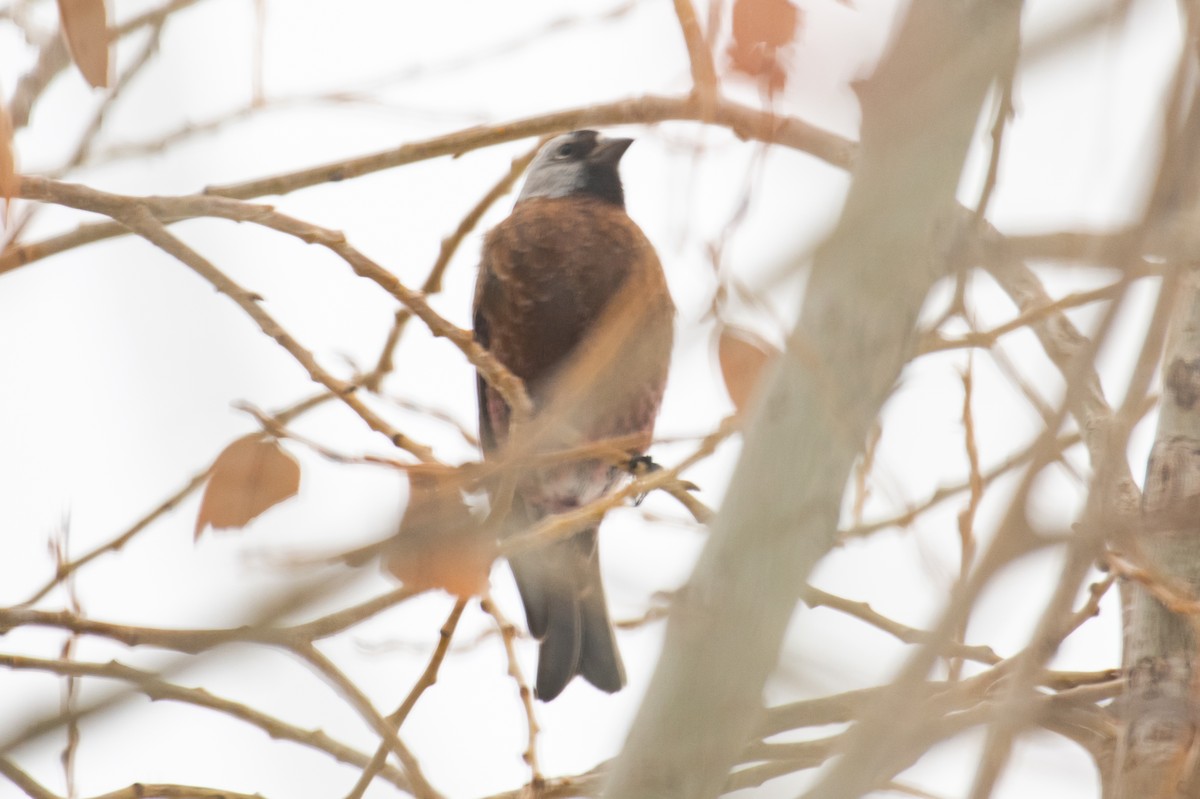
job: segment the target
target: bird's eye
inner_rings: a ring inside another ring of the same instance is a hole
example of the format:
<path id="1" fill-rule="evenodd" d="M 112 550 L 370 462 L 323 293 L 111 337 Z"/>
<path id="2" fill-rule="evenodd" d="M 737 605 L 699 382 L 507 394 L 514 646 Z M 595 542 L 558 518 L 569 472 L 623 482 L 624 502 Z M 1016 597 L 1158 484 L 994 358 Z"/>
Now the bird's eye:
<path id="1" fill-rule="evenodd" d="M 567 158 L 574 154 L 575 148 L 573 144 L 569 143 L 566 143 L 559 146 L 556 151 L 556 156 L 559 158 Z"/>

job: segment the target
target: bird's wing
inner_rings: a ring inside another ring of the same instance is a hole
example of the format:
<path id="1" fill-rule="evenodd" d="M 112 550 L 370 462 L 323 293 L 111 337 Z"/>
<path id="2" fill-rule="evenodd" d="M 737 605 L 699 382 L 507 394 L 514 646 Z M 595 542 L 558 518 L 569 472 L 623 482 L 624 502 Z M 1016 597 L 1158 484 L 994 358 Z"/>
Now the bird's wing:
<path id="1" fill-rule="evenodd" d="M 479 420 L 479 435 L 481 447 L 485 453 L 495 450 L 497 443 L 489 408 L 489 395 L 491 391 L 482 374 L 476 372 L 477 396 Z M 482 309 L 485 281 L 495 278 L 485 262 L 480 264 L 473 306 L 473 328 L 474 340 L 487 350 L 490 346 L 490 333 L 487 321 Z"/>

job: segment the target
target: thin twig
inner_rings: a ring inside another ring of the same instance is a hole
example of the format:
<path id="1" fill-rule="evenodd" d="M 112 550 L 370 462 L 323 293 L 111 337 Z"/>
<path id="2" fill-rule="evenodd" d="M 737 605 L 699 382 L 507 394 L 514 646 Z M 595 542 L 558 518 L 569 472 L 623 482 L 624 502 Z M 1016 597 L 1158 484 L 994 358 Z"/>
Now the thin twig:
<path id="1" fill-rule="evenodd" d="M 332 738 L 322 730 L 305 730 L 244 704 L 218 696 L 205 689 L 184 687 L 170 682 L 153 673 L 131 667 L 116 661 L 101 663 L 41 659 L 16 655 L 0 655 L 0 666 L 12 670 L 39 671 L 79 678 L 111 679 L 130 683 L 151 700 L 177 702 L 216 711 L 261 730 L 272 738 L 296 743 L 327 754 L 337 761 L 361 768 L 371 760 L 366 754 Z M 398 769 L 387 767 L 380 775 L 402 790 L 410 790 L 409 782 Z"/>
<path id="2" fill-rule="evenodd" d="M 509 171 L 470 209 L 453 232 L 442 240 L 438 256 L 420 290 L 424 296 L 440 292 L 444 274 L 451 260 L 464 239 L 477 226 L 487 210 L 512 190 L 517 180 L 535 157 L 540 145 L 536 146 L 512 161 Z M 377 391 L 381 378 L 392 371 L 394 352 L 408 320 L 413 316 L 412 311 L 406 306 L 397 311 L 394 322 L 376 364 L 364 381 L 364 386 Z"/>
<path id="3" fill-rule="evenodd" d="M 433 310 L 421 293 L 408 288 L 394 275 L 350 245 L 342 232 L 320 227 L 277 212 L 271 207 L 222 198 L 196 195 L 180 197 L 133 197 L 104 192 L 83 186 L 31 177 L 22 177 L 22 196 L 105 214 L 117 219 L 201 274 L 220 291 L 229 295 L 261 328 L 296 358 L 312 377 L 358 413 L 371 427 L 392 437 L 394 443 L 425 461 L 433 460 L 428 448 L 413 442 L 394 430 L 353 395 L 358 385 L 333 378 L 257 304 L 261 298 L 241 288 L 205 259 L 165 229 L 165 223 L 187 218 L 207 216 L 260 225 L 330 249 L 359 275 L 377 284 L 411 310 L 435 335 L 450 340 L 502 395 L 517 415 L 528 415 L 532 407 L 521 381 L 474 340 L 472 333 L 455 326 Z"/>
<path id="4" fill-rule="evenodd" d="M 968 357 L 967 367 L 961 374 L 963 386 L 962 420 L 964 432 L 964 448 L 967 454 L 969 491 L 966 507 L 958 514 L 957 523 L 960 540 L 960 550 L 959 581 L 967 581 L 976 553 L 975 519 L 983 499 L 984 483 L 979 464 L 979 456 L 972 405 L 973 379 L 973 359 Z M 951 658 L 949 665 L 950 680 L 956 680 L 961 676 L 962 658 Z M 964 642 L 967 630 L 967 622 L 965 618 L 959 628 L 954 631 L 954 642 Z"/>
<path id="5" fill-rule="evenodd" d="M 453 635 L 466 605 L 466 600 L 459 598 L 439 633 L 438 643 L 423 673 L 399 707 L 387 717 L 387 722 L 394 730 L 399 730 L 424 691 L 436 682 L 438 672 L 449 648 Z M 370 783 L 386 763 L 387 748 L 381 745 L 364 768 L 356 784 L 345 799 L 361 799 Z"/>
<path id="6" fill-rule="evenodd" d="M 481 606 L 495 621 L 505 649 L 508 674 L 516 683 L 525 715 L 527 731 L 527 745 L 523 757 L 530 769 L 529 787 L 534 796 L 540 796 L 545 784 L 545 779 L 538 764 L 537 743 L 540 726 L 535 715 L 533 692 L 521 669 L 517 656 L 514 642 L 517 635 L 515 626 L 507 620 L 489 596 L 485 596 L 481 602 Z"/>
<path id="7" fill-rule="evenodd" d="M 441 799 L 441 795 L 430 785 L 423 775 L 419 762 L 400 738 L 398 730 L 388 719 L 382 716 L 358 686 L 345 675 L 335 664 L 312 645 L 307 643 L 289 648 L 305 660 L 335 688 L 382 739 L 386 748 L 396 755 L 412 785 L 414 795 L 420 799 Z"/>
<path id="8" fill-rule="evenodd" d="M 116 211 L 118 218 L 136 232 L 191 268 L 207 280 L 219 291 L 234 300 L 259 326 L 263 333 L 277 342 L 307 371 L 313 380 L 323 385 L 349 407 L 372 429 L 384 435 L 396 446 L 407 451 L 422 461 L 433 461 L 432 450 L 427 446 L 419 444 L 395 429 L 354 394 L 353 386 L 336 378 L 317 363 L 316 358 L 279 325 L 259 304 L 260 298 L 248 292 L 218 269 L 213 264 L 168 231 L 164 225 L 142 206 L 136 206 L 128 211 Z"/>
<path id="9" fill-rule="evenodd" d="M 31 597 L 21 603 L 22 607 L 35 604 L 82 567 L 104 554 L 121 550 L 128 542 L 164 515 L 172 510 L 206 482 L 212 469 L 207 469 L 194 475 L 186 484 L 127 529 L 112 539 L 96 547 L 74 560 L 70 560 L 56 565 L 55 575 L 35 592 Z"/>
<path id="10" fill-rule="evenodd" d="M 810 607 L 828 607 L 859 619 L 879 629 L 908 644 L 923 644 L 932 639 L 929 632 L 910 627 L 878 613 L 868 603 L 851 601 L 808 585 L 802 595 L 802 600 Z M 1003 660 L 991 647 L 967 645 L 957 639 L 946 642 L 942 652 L 944 656 L 995 665 Z"/>
<path id="11" fill-rule="evenodd" d="M 265 799 L 261 794 L 250 794 L 208 787 L 173 784 L 136 783 L 125 788 L 92 797 L 89 799 L 146 799 L 151 796 L 157 799 Z M 36 781 L 7 758 L 0 757 L 0 775 L 6 777 L 32 799 L 63 799 Z"/>

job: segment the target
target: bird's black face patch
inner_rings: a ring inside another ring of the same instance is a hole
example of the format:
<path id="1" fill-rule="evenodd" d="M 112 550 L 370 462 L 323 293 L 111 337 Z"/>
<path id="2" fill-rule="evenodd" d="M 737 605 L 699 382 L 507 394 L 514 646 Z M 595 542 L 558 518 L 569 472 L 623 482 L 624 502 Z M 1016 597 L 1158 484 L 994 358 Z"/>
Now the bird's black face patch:
<path id="1" fill-rule="evenodd" d="M 617 169 L 617 164 L 589 164 L 584 185 L 579 193 L 595 197 L 622 207 L 624 206 L 624 198 L 623 189 Z"/>

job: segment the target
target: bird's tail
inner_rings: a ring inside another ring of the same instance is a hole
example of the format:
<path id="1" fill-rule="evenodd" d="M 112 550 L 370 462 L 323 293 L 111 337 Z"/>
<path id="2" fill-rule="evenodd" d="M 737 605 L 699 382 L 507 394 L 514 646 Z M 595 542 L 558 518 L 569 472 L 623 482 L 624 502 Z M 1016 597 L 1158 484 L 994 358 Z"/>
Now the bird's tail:
<path id="1" fill-rule="evenodd" d="M 580 675 L 602 691 L 613 693 L 625 685 L 625 674 L 608 613 L 599 567 L 597 532 L 594 528 L 575 534 L 571 538 L 511 556 L 510 564 L 525 606 L 527 622 L 532 635 L 541 641 L 536 686 L 537 697 L 546 702 L 556 697 L 574 676 Z"/>

